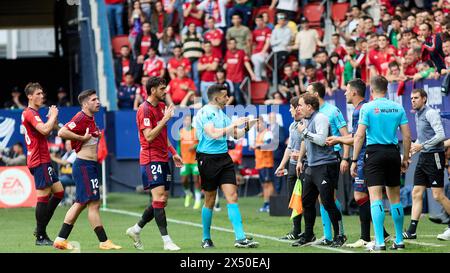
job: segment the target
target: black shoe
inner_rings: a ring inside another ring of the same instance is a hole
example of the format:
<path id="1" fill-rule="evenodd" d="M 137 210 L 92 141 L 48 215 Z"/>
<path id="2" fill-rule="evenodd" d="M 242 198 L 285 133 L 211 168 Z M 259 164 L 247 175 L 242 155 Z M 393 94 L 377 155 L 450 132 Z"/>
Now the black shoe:
<path id="1" fill-rule="evenodd" d="M 344 235 L 338 235 L 337 237 L 336 235 L 331 245 L 331 247 L 340 247 L 347 241 L 347 237 Z"/>
<path id="2" fill-rule="evenodd" d="M 34 243 L 38 246 L 51 246 L 53 245 L 53 241 L 49 239 L 50 238 L 46 235 L 40 235 L 42 236 L 37 236 L 36 243 Z"/>
<path id="3" fill-rule="evenodd" d="M 312 244 L 316 239 L 317 238 L 313 235 L 309 237 L 307 237 L 304 233 L 300 234 L 300 235 L 298 240 L 291 244 L 293 247 L 302 246 L 307 246 Z"/>
<path id="4" fill-rule="evenodd" d="M 236 240 L 234 246 L 238 248 L 255 248 L 259 246 L 259 243 L 249 239 L 245 238 L 246 239 Z"/>
<path id="5" fill-rule="evenodd" d="M 440 224 L 448 224 L 450 221 L 450 217 L 445 213 L 441 213 L 441 214 L 434 216 L 429 216 L 429 220 L 433 222 L 433 223 Z"/>
<path id="6" fill-rule="evenodd" d="M 394 241 L 392 245 L 389 249 L 392 250 L 400 250 L 405 249 L 405 245 L 403 244 L 396 244 Z"/>
<path id="7" fill-rule="evenodd" d="M 284 240 L 298 240 L 300 238 L 300 234 L 297 234 L 297 235 L 291 232 L 288 233 L 284 236 L 279 239 Z"/>
<path id="8" fill-rule="evenodd" d="M 213 248 L 215 247 L 211 239 L 206 239 L 202 241 L 201 246 L 203 248 Z"/>
<path id="9" fill-rule="evenodd" d="M 417 239 L 417 237 L 416 233 L 413 234 L 408 231 L 406 231 L 402 233 L 403 239 Z"/>

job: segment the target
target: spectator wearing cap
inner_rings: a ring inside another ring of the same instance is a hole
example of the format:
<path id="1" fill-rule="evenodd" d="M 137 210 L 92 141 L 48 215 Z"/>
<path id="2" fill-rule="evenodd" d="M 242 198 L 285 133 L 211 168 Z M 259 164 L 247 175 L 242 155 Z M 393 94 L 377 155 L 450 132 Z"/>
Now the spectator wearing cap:
<path id="1" fill-rule="evenodd" d="M 268 55 L 270 47 L 270 43 L 271 29 L 266 26 L 263 20 L 262 15 L 260 15 L 255 18 L 256 27 L 252 34 L 253 39 L 251 61 L 252 61 L 257 82 L 262 80 L 262 76 L 266 74 L 264 69 L 265 65 L 265 61 Z"/>
<path id="2" fill-rule="evenodd" d="M 240 89 L 240 86 L 243 81 L 245 77 L 245 68 L 250 75 L 251 81 L 256 79 L 248 57 L 243 50 L 237 49 L 236 44 L 236 39 L 232 38 L 227 41 L 227 51 L 225 55 L 224 61 L 223 68 L 227 70 L 227 78 L 233 83 L 235 100 L 236 100 L 236 104 L 244 105 L 245 103 L 243 96 Z"/>
<path id="3" fill-rule="evenodd" d="M 123 45 L 120 50 L 120 54 L 119 55 L 114 61 L 115 77 L 116 83 L 116 87 L 119 88 L 121 84 L 125 82 L 125 74 L 129 72 L 136 78 L 138 78 L 139 72 L 139 68 L 135 60 L 132 55 L 128 46 L 129 45 Z"/>
<path id="4" fill-rule="evenodd" d="M 68 95 L 67 91 L 62 87 L 60 87 L 57 91 L 57 101 L 56 105 L 59 107 L 66 107 L 71 106 L 71 103 L 69 98 Z"/>
<path id="5" fill-rule="evenodd" d="M 125 0 L 105 0 L 108 21 L 109 27 L 110 37 L 113 37 L 117 35 L 121 35 L 124 34 L 123 22 L 123 18 L 124 6 Z"/>
<path id="6" fill-rule="evenodd" d="M 165 73 L 165 64 L 162 58 L 158 57 L 154 48 L 150 47 L 148 51 L 148 57 L 145 61 L 143 67 L 143 74 L 151 77 L 153 76 L 160 77 L 164 77 Z"/>
<path id="7" fill-rule="evenodd" d="M 200 90 L 200 79 L 198 71 L 198 62 L 199 58 L 203 55 L 202 43 L 202 39 L 201 34 L 196 32 L 196 27 L 194 23 L 189 23 L 188 30 L 186 34 L 182 36 L 183 50 L 183 56 L 189 59 L 192 67 L 191 72 L 191 77 L 194 81 L 196 88 L 196 90 Z"/>
<path id="8" fill-rule="evenodd" d="M 179 66 L 181 66 L 185 69 L 186 75 L 190 75 L 191 71 L 191 64 L 188 58 L 182 56 L 182 46 L 180 45 L 176 45 L 173 49 L 173 57 L 168 61 L 167 65 L 167 69 L 169 73 L 170 79 L 172 79 L 176 78 L 176 71 Z"/>
<path id="9" fill-rule="evenodd" d="M 220 61 L 219 57 L 213 54 L 211 42 L 205 41 L 203 44 L 203 49 L 205 53 L 199 58 L 198 70 L 201 74 L 200 92 L 202 97 L 203 104 L 208 103 L 207 91 L 209 86 L 214 85 L 215 81 L 216 72 Z"/>
<path id="10" fill-rule="evenodd" d="M 323 47 L 324 45 L 320 40 L 318 33 L 315 29 L 310 29 L 308 20 L 306 18 L 302 18 L 300 22 L 301 26 L 301 30 L 296 36 L 294 45 L 290 49 L 294 50 L 298 50 L 299 54 L 299 60 L 302 66 L 306 66 L 308 64 L 312 64 L 314 63 L 313 59 L 313 55 L 316 50 L 316 47 L 319 46 Z"/>
<path id="11" fill-rule="evenodd" d="M 244 50 L 247 55 L 250 56 L 251 52 L 252 42 L 252 37 L 250 29 L 246 26 L 242 25 L 242 14 L 238 12 L 232 15 L 232 27 L 228 28 L 226 35 L 226 40 L 233 38 L 236 40 L 237 44 L 237 49 L 242 50 Z"/>
<path id="12" fill-rule="evenodd" d="M 169 82 L 167 89 L 167 93 L 166 100 L 169 105 L 173 103 L 174 105 L 187 106 L 188 102 L 192 99 L 196 91 L 197 91 L 194 83 L 191 78 L 186 77 L 184 69 L 180 65 L 176 71 L 177 77 Z"/>
<path id="13" fill-rule="evenodd" d="M 278 79 L 282 78 L 280 74 L 281 69 L 279 68 L 284 67 L 288 56 L 290 48 L 288 46 L 290 42 L 291 38 L 291 31 L 287 25 L 286 15 L 283 13 L 277 13 L 278 23 L 276 27 L 272 32 L 270 40 L 270 44 L 274 53 L 275 62 L 277 63 L 278 73 Z"/>
<path id="14" fill-rule="evenodd" d="M 20 97 L 21 95 L 21 93 L 18 87 L 13 87 L 11 91 L 11 99 L 5 102 L 4 104 L 4 108 L 9 109 L 23 109 L 27 106 L 24 105 L 26 104 L 22 102 Z"/>
<path id="15" fill-rule="evenodd" d="M 207 28 L 203 35 L 203 37 L 204 41 L 208 41 L 211 42 L 212 48 L 212 53 L 220 59 L 221 59 L 223 55 L 222 48 L 222 43 L 224 38 L 224 34 L 222 30 L 220 28 L 216 28 L 215 24 L 215 20 L 214 17 L 210 17 L 206 20 L 207 26 Z"/>
<path id="16" fill-rule="evenodd" d="M 151 31 L 151 26 L 149 22 L 144 22 L 142 26 L 142 32 L 137 35 L 133 48 L 134 48 L 134 53 L 136 57 L 136 62 L 139 64 L 143 64 L 149 48 L 151 47 L 157 50 L 159 41 L 155 34 Z"/>

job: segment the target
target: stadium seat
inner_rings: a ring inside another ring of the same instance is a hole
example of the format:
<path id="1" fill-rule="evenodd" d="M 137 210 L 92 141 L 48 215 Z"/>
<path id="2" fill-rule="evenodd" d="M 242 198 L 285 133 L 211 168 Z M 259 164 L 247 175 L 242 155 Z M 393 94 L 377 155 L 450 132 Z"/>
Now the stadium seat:
<path id="1" fill-rule="evenodd" d="M 344 3 L 333 3 L 331 9 L 331 16 L 333 21 L 337 21 L 341 22 L 345 20 L 347 11 L 350 5 L 350 4 L 346 2 Z"/>
<path id="2" fill-rule="evenodd" d="M 324 35 L 324 31 L 323 28 L 319 27 L 314 27 L 312 28 L 316 30 L 318 34 L 320 39 L 322 40 Z"/>
<path id="3" fill-rule="evenodd" d="M 251 94 L 251 103 L 254 104 L 263 104 L 265 100 L 270 87 L 269 83 L 266 81 L 253 82 L 252 80 L 251 85 L 251 90 L 250 88 Z"/>
<path id="4" fill-rule="evenodd" d="M 128 45 L 130 48 L 131 50 L 131 44 L 128 38 L 128 35 L 119 35 L 112 38 L 112 43 L 113 51 L 115 56 L 120 55 L 120 48 L 124 45 Z"/>
<path id="5" fill-rule="evenodd" d="M 267 12 L 269 17 L 269 22 L 273 24 L 274 24 L 275 20 L 275 9 L 269 9 L 269 6 L 262 6 L 258 8 L 254 8 L 253 13 L 252 23 L 254 23 L 255 18 L 260 14 Z"/>
<path id="6" fill-rule="evenodd" d="M 324 6 L 320 4 L 307 4 L 304 9 L 303 15 L 304 15 L 309 22 L 309 23 L 311 27 L 318 26 L 320 27 L 321 18 L 324 12 Z"/>

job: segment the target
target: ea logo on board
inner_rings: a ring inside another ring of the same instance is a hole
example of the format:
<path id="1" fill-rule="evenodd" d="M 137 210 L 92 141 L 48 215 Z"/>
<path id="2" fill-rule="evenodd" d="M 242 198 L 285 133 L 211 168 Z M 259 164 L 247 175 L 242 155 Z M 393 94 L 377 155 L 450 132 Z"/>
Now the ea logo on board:
<path id="1" fill-rule="evenodd" d="M 10 206 L 15 206 L 21 204 L 26 201 L 29 197 L 32 191 L 32 182 L 28 176 L 25 172 L 19 169 L 10 169 L 4 171 L 0 173 L 0 201 Z"/>

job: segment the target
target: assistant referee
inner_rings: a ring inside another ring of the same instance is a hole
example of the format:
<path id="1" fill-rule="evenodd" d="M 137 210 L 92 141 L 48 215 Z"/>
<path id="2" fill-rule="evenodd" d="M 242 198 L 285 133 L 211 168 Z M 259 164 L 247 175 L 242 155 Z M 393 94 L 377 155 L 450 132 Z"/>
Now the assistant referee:
<path id="1" fill-rule="evenodd" d="M 382 199 L 384 186 L 386 186 L 387 195 L 391 205 L 390 209 L 395 228 L 396 237 L 391 249 L 400 249 L 405 247 L 403 241 L 402 233 L 404 216 L 403 208 L 400 202 L 400 178 L 401 172 L 405 172 L 408 167 L 409 153 L 411 145 L 411 139 L 409 126 L 405 111 L 401 105 L 385 98 L 387 90 L 388 83 L 387 79 L 381 76 L 376 76 L 370 81 L 371 93 L 374 100 L 363 105 L 360 111 L 359 125 L 354 140 L 354 146 L 351 169 L 351 173 L 353 177 L 357 177 L 357 167 L 358 157 L 365 139 L 367 144 L 364 169 L 371 203 L 371 212 L 374 228 L 376 240 L 371 250 L 374 251 L 386 250 L 384 239 L 383 229 L 385 214 Z M 401 159 L 398 143 L 397 130 L 399 126 L 403 137 L 403 159 Z"/>

